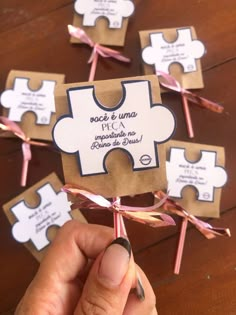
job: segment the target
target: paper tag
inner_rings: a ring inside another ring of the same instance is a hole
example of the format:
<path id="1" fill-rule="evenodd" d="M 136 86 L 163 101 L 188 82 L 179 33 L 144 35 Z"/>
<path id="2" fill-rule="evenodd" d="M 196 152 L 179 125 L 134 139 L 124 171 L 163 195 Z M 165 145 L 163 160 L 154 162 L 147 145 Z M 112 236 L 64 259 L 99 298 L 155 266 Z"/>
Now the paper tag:
<path id="1" fill-rule="evenodd" d="M 55 236 L 55 228 L 61 227 L 66 222 L 72 219 L 74 215 L 72 216 L 69 202 L 68 202 L 66 193 L 59 190 L 63 186 L 55 174 L 51 174 L 29 189 L 3 206 L 5 212 L 13 226 L 12 227 L 12 232 L 13 236 L 18 242 L 25 243 L 27 247 L 38 260 L 46 248 L 50 243 L 48 231 L 54 231 L 51 235 L 50 239 Z M 77 216 L 81 221 L 85 221 L 79 210 Z"/>
<path id="2" fill-rule="evenodd" d="M 180 84 L 184 89 L 197 89 L 203 87 L 203 82 L 200 58 L 204 55 L 205 51 L 203 43 L 197 39 L 195 29 L 192 27 L 186 27 L 182 28 L 178 28 L 144 31 L 140 31 L 140 37 L 142 50 L 142 54 L 144 73 L 147 74 L 155 73 L 159 70 L 172 75 Z"/>
<path id="3" fill-rule="evenodd" d="M 51 131 L 56 119 L 55 110 L 54 90 L 56 85 L 64 82 L 65 75 L 60 74 L 20 71 L 12 70 L 7 77 L 6 89 L 1 96 L 1 103 L 3 106 L 3 115 L 13 121 L 17 122 L 27 137 L 34 139 L 45 140 L 51 140 Z"/>
<path id="4" fill-rule="evenodd" d="M 175 129 L 175 120 L 171 111 L 161 104 L 153 104 L 150 95 L 150 81 L 127 81 L 122 83 L 123 95 L 121 101 L 115 107 L 109 108 L 104 107 L 96 98 L 94 86 L 89 86 L 70 89 L 67 91 L 71 114 L 70 116 L 60 118 L 54 128 L 53 135 L 56 145 L 63 151 L 67 153 L 77 153 L 81 176 L 107 173 L 106 164 L 106 158 L 112 150 L 121 149 L 128 155 L 132 163 L 133 169 L 135 171 L 151 168 L 159 167 L 158 153 L 156 144 L 166 142 L 172 135 Z"/>
<path id="5" fill-rule="evenodd" d="M 124 17 L 120 19 L 121 23 L 119 28 L 111 28 L 110 25 L 109 19 L 105 17 L 97 18 L 94 14 L 93 18 L 94 22 L 94 26 L 84 26 L 84 15 L 79 14 L 74 10 L 73 26 L 78 27 L 83 29 L 89 37 L 94 43 L 98 43 L 102 45 L 117 46 L 124 46 L 127 29 L 128 27 L 129 17 Z M 72 36 L 71 35 L 70 41 L 71 43 L 84 44 L 80 40 Z M 115 5 L 119 2 L 116 0 L 108 5 Z M 121 1 L 133 4 L 130 0 Z M 96 1 L 96 7 L 101 2 Z M 87 7 L 88 0 L 85 0 L 86 5 Z"/>
<path id="6" fill-rule="evenodd" d="M 216 157 L 217 153 L 214 151 L 208 151 L 202 150 L 200 159 L 195 162 L 191 162 L 186 159 L 185 153 L 185 149 L 172 147 L 170 150 L 170 160 L 167 164 L 168 193 L 172 197 L 176 197 L 181 198 L 182 190 L 187 186 L 191 186 L 196 188 L 197 192 L 196 199 L 203 201 L 214 202 L 214 194 L 215 188 L 220 188 L 226 183 L 227 179 L 227 175 L 224 169 L 220 166 L 216 166 Z"/>
<path id="7" fill-rule="evenodd" d="M 223 148 L 175 141 L 170 141 L 168 144 L 168 151 L 167 155 L 168 159 L 166 167 L 167 173 L 168 186 L 167 190 L 170 197 L 178 198 L 178 202 L 191 213 L 200 216 L 214 217 L 219 215 L 219 207 L 221 187 L 225 185 L 227 181 L 227 174 L 224 168 L 224 152 Z"/>
<path id="8" fill-rule="evenodd" d="M 10 210 L 15 216 L 19 220 L 13 225 L 12 232 L 14 237 L 18 242 L 23 243 L 31 240 L 37 249 L 40 250 L 46 247 L 49 243 L 46 234 L 47 228 L 54 225 L 61 227 L 64 223 L 71 219 L 71 218 L 68 212 L 70 211 L 70 206 L 67 200 L 66 193 L 62 192 L 56 193 L 51 185 L 52 184 L 47 183 L 39 188 L 37 191 L 40 197 L 40 202 L 38 206 L 33 209 L 26 204 L 23 200 L 17 204 L 13 206 Z"/>
<path id="9" fill-rule="evenodd" d="M 29 88 L 29 78 L 15 78 L 13 88 L 9 90 L 4 91 L 1 96 L 1 103 L 5 108 L 9 108 L 9 114 L 8 118 L 13 121 L 18 122 L 22 121 L 22 116 L 26 113 L 30 111 L 34 113 L 36 117 L 36 124 L 46 125 L 50 124 L 51 117 L 51 113 L 55 112 L 54 94 L 54 90 L 56 83 L 55 81 L 51 81 L 43 80 L 40 88 L 34 91 Z"/>
<path id="10" fill-rule="evenodd" d="M 160 70 L 166 73 L 170 73 L 169 70 L 170 65 L 174 63 L 178 63 L 182 65 L 184 72 L 192 72 L 197 70 L 196 58 L 197 59 L 201 58 L 204 54 L 205 50 L 203 43 L 198 40 L 193 40 L 190 28 L 184 29 L 177 29 L 177 38 L 174 42 L 169 42 L 164 38 L 164 34 L 160 32 L 150 34 L 151 47 L 150 45 L 143 50 L 142 55 L 143 59 L 147 64 L 154 65 L 156 71 Z"/>
<path id="11" fill-rule="evenodd" d="M 168 138 L 173 127 L 173 117 L 169 110 L 161 105 L 157 106 L 151 104 L 161 104 L 159 89 L 159 84 L 157 76 L 152 76 L 117 79 L 61 85 L 56 88 L 56 113 L 59 120 L 54 130 L 54 136 L 58 146 L 71 153 L 62 152 L 62 158 L 65 183 L 74 184 L 107 198 L 112 197 L 138 194 L 158 190 L 162 190 L 167 187 L 166 176 L 166 150 L 164 144 L 154 142 L 159 141 L 161 136 Z M 158 158 L 159 167 L 150 168 L 149 157 L 146 161 L 145 156 L 140 160 L 149 165 L 143 165 L 139 160 L 145 153 L 153 157 L 151 162 L 156 164 Z M 141 139 L 143 142 L 131 143 L 121 148 L 122 142 L 126 143 L 127 134 L 130 140 Z M 171 123 L 169 127 L 164 124 L 165 118 L 170 119 Z M 66 124 L 68 128 L 65 134 L 60 135 Z M 100 147 L 96 144 L 108 143 L 107 147 Z M 157 115 L 161 109 L 168 115 Z M 71 95 L 79 96 L 81 101 L 74 99 Z M 142 167 L 142 170 L 134 171 L 133 167 Z M 91 172 L 97 175 L 81 176 Z M 144 107 L 146 116 L 141 117 Z M 139 87 L 144 92 L 144 96 L 140 94 Z M 148 116 L 154 116 L 157 120 L 151 117 L 147 122 Z M 169 134 L 163 135 L 161 129 Z M 70 96 L 71 104 L 67 103 Z M 94 85 L 94 94 L 91 90 Z M 83 121 L 79 118 L 83 116 Z M 98 175 L 98 171 L 103 173 Z M 80 122 L 77 126 L 76 121 Z M 107 170 L 107 174 L 103 172 Z"/>
<path id="12" fill-rule="evenodd" d="M 101 17 L 108 19 L 109 23 L 109 28 L 122 28 L 122 19 L 128 17 L 133 13 L 134 9 L 134 5 L 132 1 L 128 0 L 77 0 L 74 5 L 76 13 L 83 15 L 83 26 L 95 26 L 96 20 Z"/>

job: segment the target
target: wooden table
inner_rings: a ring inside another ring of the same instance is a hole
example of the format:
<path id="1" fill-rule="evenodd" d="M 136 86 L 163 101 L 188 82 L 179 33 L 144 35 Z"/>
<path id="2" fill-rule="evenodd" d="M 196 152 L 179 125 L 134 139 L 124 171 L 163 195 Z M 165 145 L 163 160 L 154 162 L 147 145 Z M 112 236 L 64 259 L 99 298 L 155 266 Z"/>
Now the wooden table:
<path id="1" fill-rule="evenodd" d="M 207 54 L 202 59 L 205 87 L 196 93 L 222 104 L 225 108 L 224 113 L 220 115 L 191 106 L 191 111 L 196 135 L 193 142 L 224 146 L 226 151 L 226 162 L 229 179 L 223 191 L 220 220 L 210 220 L 215 226 L 225 226 L 231 229 L 232 237 L 228 239 L 220 237 L 208 242 L 195 228 L 190 227 L 187 236 L 180 276 L 173 276 L 173 265 L 178 237 L 179 225 L 175 228 L 152 229 L 137 223 L 128 222 L 127 227 L 137 263 L 143 268 L 151 282 L 156 293 L 159 315 L 231 315 L 236 314 L 236 242 L 235 238 L 236 226 L 236 173 L 235 169 L 236 147 L 235 143 L 236 129 L 235 117 L 236 109 L 236 0 L 185 0 L 181 1 L 171 0 L 136 0 L 136 14 L 131 18 L 123 53 L 132 58 L 132 63 L 128 65 L 105 59 L 99 61 L 96 80 L 142 75 L 138 31 L 143 30 L 194 25 L 197 31 L 198 37 L 206 44 Z M 48 72 L 66 73 L 66 82 L 79 82 L 88 80 L 89 65 L 87 63 L 91 50 L 85 46 L 70 46 L 66 25 L 72 23 L 73 1 L 65 0 L 34 1 L 0 0 L 0 90 L 3 91 L 8 72 L 13 69 Z M 38 264 L 25 247 L 12 239 L 10 224 L 1 210 L 0 217 L 0 314 L 7 314 L 12 312 L 37 270 Z M 0 139 L 0 201 L 1 205 L 23 191 L 19 184 L 22 158 L 20 141 L 11 139 Z M 60 156 L 54 152 L 33 147 L 33 159 L 30 165 L 28 185 L 32 185 L 54 170 L 63 179 Z M 186 131 L 180 97 L 169 94 L 163 96 L 163 103 L 170 105 L 175 112 L 178 122 L 175 139 L 189 141 Z M 111 214 L 90 211 L 85 213 L 89 222 L 112 225 L 112 218 Z M 150 203 L 151 197 L 147 195 L 135 198 L 134 203 L 145 205 Z"/>

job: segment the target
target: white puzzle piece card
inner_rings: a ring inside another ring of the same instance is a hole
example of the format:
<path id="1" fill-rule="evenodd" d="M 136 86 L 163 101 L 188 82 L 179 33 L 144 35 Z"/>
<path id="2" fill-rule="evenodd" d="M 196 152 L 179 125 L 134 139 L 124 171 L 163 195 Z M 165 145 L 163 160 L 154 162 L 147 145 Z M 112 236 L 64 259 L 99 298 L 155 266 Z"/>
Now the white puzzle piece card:
<path id="1" fill-rule="evenodd" d="M 184 89 L 199 89 L 204 87 L 201 63 L 201 58 L 205 52 L 205 48 L 202 42 L 198 40 L 196 32 L 193 26 L 186 26 L 188 27 L 176 28 L 172 28 L 142 31 L 139 32 L 142 51 L 142 65 L 145 74 L 155 74 L 159 71 L 169 74 L 175 78 Z"/>
<path id="2" fill-rule="evenodd" d="M 15 198 L 4 205 L 3 208 L 8 218 L 12 225 L 12 234 L 15 240 L 26 245 L 26 246 L 39 261 L 42 256 L 44 251 L 50 243 L 51 240 L 55 235 L 58 228 L 68 221 L 74 218 L 84 222 L 86 222 L 79 210 L 75 210 L 71 211 L 69 202 L 68 201 L 66 192 L 61 192 L 62 184 L 56 175 L 53 173 L 48 176 Z"/>
<path id="3" fill-rule="evenodd" d="M 6 117 L 12 121 L 16 122 L 26 136 L 27 138 L 34 139 L 52 141 L 52 128 L 56 120 L 54 90 L 58 84 L 63 84 L 65 80 L 65 75 L 61 74 L 36 72 L 16 70 L 11 70 L 8 75 L 6 83 L 5 91 L 3 91 L 0 97 L 0 101 L 2 106 L 2 116 Z M 12 137 L 12 134 L 6 133 L 5 137 Z"/>
<path id="4" fill-rule="evenodd" d="M 216 166 L 216 152 L 212 151 L 208 151 L 202 150 L 200 159 L 194 163 L 187 160 L 185 154 L 185 149 L 181 148 L 171 148 L 170 153 L 170 160 L 167 164 L 168 191 L 170 196 L 180 198 L 182 197 L 182 191 L 184 187 L 189 186 L 193 186 L 197 191 L 197 200 L 205 201 L 214 202 L 214 192 L 215 188 L 220 188 L 226 183 L 227 179 L 227 175 L 224 169 L 220 166 Z"/>
<path id="5" fill-rule="evenodd" d="M 139 81 L 131 81 L 121 82 L 123 93 L 122 99 L 115 107 L 109 108 L 102 105 L 96 97 L 96 91 L 93 85 L 82 87 L 72 88 L 67 91 L 71 114 L 66 117 L 64 116 L 59 119 L 54 128 L 53 133 L 54 140 L 59 149 L 69 154 L 76 153 L 78 158 L 81 176 L 101 174 L 107 173 L 106 166 L 106 160 L 108 156 L 113 150 L 118 149 L 123 150 L 129 157 L 132 163 L 133 170 L 137 171 L 146 169 L 159 167 L 157 144 L 167 142 L 172 135 L 175 129 L 175 119 L 171 111 L 166 107 L 161 104 L 152 104 L 150 81 Z"/>
<path id="6" fill-rule="evenodd" d="M 53 137 L 55 143 L 61 151 L 65 183 L 79 186 L 107 198 L 118 196 L 134 195 L 157 190 L 162 190 L 167 187 L 166 172 L 166 150 L 164 142 L 171 137 L 175 129 L 175 119 L 171 111 L 161 103 L 159 82 L 156 75 L 144 76 L 89 82 L 83 82 L 61 85 L 56 88 L 55 97 L 57 121 L 53 129 Z"/>
<path id="7" fill-rule="evenodd" d="M 70 206 L 68 202 L 66 193 L 62 192 L 56 193 L 49 182 L 38 189 L 37 192 L 40 197 L 40 202 L 38 206 L 33 208 L 26 204 L 24 200 L 15 205 L 11 207 L 10 211 L 14 214 L 18 221 L 14 224 L 12 229 L 12 233 L 14 237 L 18 242 L 23 243 L 27 242 L 31 240 L 35 246 L 37 250 L 41 250 L 49 244 L 49 240 L 47 239 L 46 232 L 49 227 L 54 225 L 60 227 L 66 222 L 71 219 L 70 213 Z"/>
<path id="8" fill-rule="evenodd" d="M 221 148 L 217 147 L 211 147 L 203 145 L 189 143 L 189 144 L 183 142 L 171 141 L 168 150 L 168 159 L 166 163 L 166 167 L 168 184 L 168 196 L 180 199 L 187 199 L 189 190 L 184 194 L 185 189 L 188 187 L 192 192 L 190 199 L 195 196 L 196 204 L 202 203 L 204 204 L 207 211 L 207 208 L 206 204 L 213 204 L 217 202 L 218 194 L 217 196 L 217 191 L 225 185 L 227 181 L 227 174 L 222 164 L 221 159 L 223 159 L 223 154 Z M 192 206 L 195 209 L 194 204 L 187 210 L 191 210 Z M 215 205 L 215 209 L 219 211 L 216 204 Z"/>
<path id="9" fill-rule="evenodd" d="M 95 26 L 97 19 L 101 17 L 106 18 L 109 22 L 109 28 L 114 28 L 114 29 L 122 27 L 122 22 L 123 18 L 129 17 L 134 11 L 134 3 L 130 0 L 76 0 L 74 6 L 75 10 L 78 14 L 83 15 L 83 26 Z"/>
<path id="10" fill-rule="evenodd" d="M 33 112 L 36 117 L 36 124 L 45 125 L 51 124 L 50 123 L 52 113 L 55 113 L 54 90 L 56 83 L 56 81 L 43 80 L 41 86 L 38 90 L 34 90 L 30 89 L 29 84 L 29 78 L 17 77 L 19 78 L 15 78 L 13 88 L 5 90 L 1 95 L 1 103 L 4 107 L 9 109 L 9 113 L 8 118 L 13 121 L 18 122 L 22 121 L 22 116 L 27 112 Z"/>
<path id="11" fill-rule="evenodd" d="M 171 64 L 176 63 L 180 64 L 183 68 L 183 72 L 187 73 L 196 71 L 197 67 L 196 60 L 202 57 L 205 52 L 205 48 L 202 42 L 198 40 L 192 38 L 191 30 L 192 29 L 188 28 L 183 29 L 176 29 L 177 37 L 175 41 L 171 42 L 166 41 L 163 32 L 151 33 L 150 38 L 151 45 L 145 48 L 142 52 L 142 57 L 145 63 L 150 65 L 154 65 L 156 71 L 162 71 L 166 73 L 170 73 L 169 68 Z"/>

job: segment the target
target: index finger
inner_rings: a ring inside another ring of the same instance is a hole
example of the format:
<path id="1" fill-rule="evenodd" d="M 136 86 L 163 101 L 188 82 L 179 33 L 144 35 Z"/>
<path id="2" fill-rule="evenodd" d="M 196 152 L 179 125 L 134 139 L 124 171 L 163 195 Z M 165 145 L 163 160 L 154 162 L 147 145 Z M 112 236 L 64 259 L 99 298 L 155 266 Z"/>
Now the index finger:
<path id="1" fill-rule="evenodd" d="M 47 275 L 48 275 L 55 280 L 66 283 L 75 279 L 82 270 L 87 262 L 88 258 L 94 259 L 106 248 L 113 239 L 113 229 L 104 226 L 81 223 L 75 220 L 73 220 L 68 222 L 59 230 L 55 239 L 52 243 L 44 259 L 41 264 L 38 276 L 42 276 L 44 278 L 48 278 Z"/>

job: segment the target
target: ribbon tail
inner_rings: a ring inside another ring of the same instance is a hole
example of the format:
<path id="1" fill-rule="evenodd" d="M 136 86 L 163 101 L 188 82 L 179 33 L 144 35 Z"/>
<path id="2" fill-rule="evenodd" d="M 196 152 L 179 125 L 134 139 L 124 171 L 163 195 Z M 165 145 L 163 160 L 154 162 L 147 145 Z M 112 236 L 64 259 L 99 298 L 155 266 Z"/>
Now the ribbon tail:
<path id="1" fill-rule="evenodd" d="M 69 193 L 73 196 L 78 198 L 85 198 L 89 200 L 93 203 L 95 207 L 93 208 L 96 208 L 96 204 L 97 205 L 103 208 L 107 208 L 111 207 L 112 204 L 108 200 L 101 196 L 85 190 L 81 189 L 75 185 L 74 185 L 67 184 L 62 187 L 62 191 Z"/>
<path id="2" fill-rule="evenodd" d="M 97 49 L 100 55 L 105 58 L 113 58 L 123 62 L 129 63 L 131 61 L 130 58 L 126 57 L 119 52 L 119 51 L 111 49 L 107 47 L 98 44 L 94 46 L 97 48 Z"/>
<path id="3" fill-rule="evenodd" d="M 171 226 L 175 225 L 175 221 L 169 216 L 166 214 L 161 213 L 157 212 L 136 212 L 122 211 L 122 215 L 127 218 L 134 221 L 150 226 L 155 228 L 158 227 L 162 227 Z"/>
<path id="4" fill-rule="evenodd" d="M 184 247 L 186 236 L 188 221 L 187 217 L 186 219 L 185 217 L 182 222 L 180 235 L 179 240 L 176 257 L 174 270 L 174 274 L 178 275 L 180 273 L 180 269 L 182 260 Z"/>
<path id="5" fill-rule="evenodd" d="M 121 237 L 121 233 L 120 218 L 119 212 L 113 212 L 114 229 L 114 235 L 115 239 Z M 120 199 L 118 198 L 113 198 L 113 203 L 117 203 L 118 207 L 120 206 Z"/>
<path id="6" fill-rule="evenodd" d="M 97 67 L 98 59 L 98 54 L 96 50 L 93 50 L 93 52 L 88 62 L 88 63 L 92 63 L 91 65 L 89 77 L 88 82 L 94 81 L 96 71 Z"/>
<path id="7" fill-rule="evenodd" d="M 216 237 L 217 236 L 225 236 L 230 237 L 231 235 L 230 230 L 227 228 L 216 228 L 207 223 L 200 220 L 196 219 L 198 221 L 194 222 L 191 221 L 191 222 L 199 231 L 200 232 L 208 239 L 212 239 Z"/>
<path id="8" fill-rule="evenodd" d="M 127 234 L 124 222 L 123 217 L 119 212 L 113 212 L 114 228 L 114 234 L 115 238 L 122 237 L 123 237 L 127 238 Z"/>
<path id="9" fill-rule="evenodd" d="M 183 93 L 181 93 L 182 99 L 183 107 L 186 123 L 188 134 L 189 138 L 194 138 L 194 134 L 192 122 L 191 116 L 188 103 L 186 95 Z"/>
<path id="10" fill-rule="evenodd" d="M 24 187 L 26 186 L 27 178 L 28 174 L 28 170 L 29 162 L 30 161 L 32 157 L 30 145 L 29 143 L 24 142 L 22 143 L 23 161 L 22 167 L 21 180 L 21 186 Z"/>
<path id="11" fill-rule="evenodd" d="M 178 81 L 172 76 L 167 73 L 164 72 L 160 70 L 156 72 L 157 75 L 162 77 L 162 80 L 160 80 L 160 84 L 165 88 L 169 90 L 183 94 L 189 101 L 199 106 L 200 107 L 208 109 L 214 112 L 221 113 L 222 113 L 224 109 L 223 106 L 204 98 L 197 95 L 181 87 Z"/>
<path id="12" fill-rule="evenodd" d="M 121 231 L 121 235 L 123 235 L 123 236 L 128 238 L 128 236 L 125 225 L 124 220 L 122 215 L 120 215 L 120 221 Z"/>
<path id="13" fill-rule="evenodd" d="M 182 92 L 187 99 L 191 102 L 199 106 L 199 107 L 207 109 L 217 113 L 221 113 L 224 111 L 224 107 L 216 103 L 204 98 L 197 95 L 193 93 L 186 90 L 185 90 Z"/>
<path id="14" fill-rule="evenodd" d="M 0 122 L 2 122 L 2 124 L 0 124 L 0 128 L 4 131 L 9 131 L 11 132 L 20 138 L 24 141 L 25 137 L 25 135 L 23 131 L 21 129 L 17 124 L 6 117 L 2 116 L 0 116 Z"/>
<path id="15" fill-rule="evenodd" d="M 127 237 L 127 234 L 124 222 L 123 217 L 119 211 L 120 210 L 113 212 L 114 228 L 114 234 L 115 238 L 122 237 Z M 115 204 L 118 209 L 119 209 L 121 205 L 120 198 L 118 197 L 114 198 L 113 199 L 113 204 Z"/>

